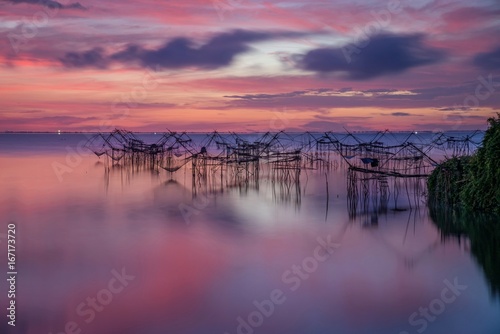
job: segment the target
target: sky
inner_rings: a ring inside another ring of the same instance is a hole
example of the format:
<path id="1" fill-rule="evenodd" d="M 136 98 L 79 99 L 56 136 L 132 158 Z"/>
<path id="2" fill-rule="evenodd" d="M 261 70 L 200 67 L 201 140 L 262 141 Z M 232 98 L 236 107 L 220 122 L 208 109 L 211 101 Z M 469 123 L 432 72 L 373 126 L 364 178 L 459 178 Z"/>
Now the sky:
<path id="1" fill-rule="evenodd" d="M 0 0 L 0 131 L 106 131 L 117 127 L 135 131 L 282 131 L 366 131 L 370 130 L 423 131 L 486 129 L 486 119 L 500 111 L 500 2 L 496 0 L 469 1 L 429 0 L 341 0 L 337 1 L 205 0 L 164 1 L 160 0 L 113 1 L 98 0 Z"/>

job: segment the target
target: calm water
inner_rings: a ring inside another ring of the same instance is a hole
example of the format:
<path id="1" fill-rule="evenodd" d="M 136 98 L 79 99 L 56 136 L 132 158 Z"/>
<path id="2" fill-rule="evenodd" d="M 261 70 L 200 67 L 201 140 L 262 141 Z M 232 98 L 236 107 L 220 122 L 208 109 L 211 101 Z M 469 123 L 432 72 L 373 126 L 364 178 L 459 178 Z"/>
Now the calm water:
<path id="1" fill-rule="evenodd" d="M 370 208 L 353 216 L 348 209 L 346 171 L 342 166 L 330 171 L 303 170 L 299 183 L 281 184 L 262 176 L 257 183 L 230 184 L 214 194 L 194 193 L 190 166 L 170 175 L 166 171 L 134 170 L 120 166 L 107 167 L 106 159 L 87 153 L 73 155 L 84 135 L 26 134 L 0 134 L 0 214 L 2 218 L 0 240 L 1 254 L 6 254 L 6 235 L 8 222 L 16 223 L 17 278 L 16 297 L 16 327 L 8 326 L 5 279 L 1 286 L 1 333 L 145 333 L 219 334 L 250 333 L 328 334 L 333 333 L 477 333 L 500 334 L 499 263 L 498 233 L 466 234 L 442 227 L 454 224 L 453 217 L 437 213 L 430 214 L 423 197 L 417 197 L 411 210 L 403 195 L 397 204 L 391 199 L 386 210 Z M 7 270 L 6 255 L 1 255 L 0 265 L 5 277 Z"/>

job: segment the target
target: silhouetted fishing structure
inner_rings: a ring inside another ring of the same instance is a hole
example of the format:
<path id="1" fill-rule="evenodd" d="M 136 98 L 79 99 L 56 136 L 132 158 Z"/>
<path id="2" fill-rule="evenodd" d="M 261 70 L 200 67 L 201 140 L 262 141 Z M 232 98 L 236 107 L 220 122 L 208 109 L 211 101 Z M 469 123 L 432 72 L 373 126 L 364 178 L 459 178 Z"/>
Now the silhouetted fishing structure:
<path id="1" fill-rule="evenodd" d="M 449 135 L 444 133 L 438 133 L 433 141 L 433 147 L 436 147 L 446 152 L 450 155 L 447 157 L 467 156 L 472 154 L 478 147 L 482 143 L 477 137 L 482 134 L 482 131 L 474 131 L 473 133 L 458 137 Z"/>
<path id="2" fill-rule="evenodd" d="M 387 212 L 389 208 L 389 201 L 392 195 L 394 205 L 392 209 L 397 211 L 406 209 L 399 206 L 401 192 L 406 192 L 407 204 L 410 209 L 419 207 L 425 188 L 425 180 L 432 170 L 438 163 L 424 152 L 432 147 L 432 143 L 425 143 L 413 132 L 406 137 L 395 141 L 392 134 L 388 131 L 378 133 L 368 141 L 364 140 L 349 132 L 342 137 L 332 134 L 328 134 L 323 138 L 323 142 L 333 144 L 347 165 L 348 208 L 350 217 L 355 218 L 358 213 L 371 215 L 371 224 L 377 225 L 378 221 L 378 214 Z"/>
<path id="3" fill-rule="evenodd" d="M 440 133 L 426 140 L 419 136 L 417 132 L 413 132 L 404 137 L 396 138 L 395 134 L 388 131 L 375 133 L 372 138 L 362 138 L 346 130 L 345 134 L 326 133 L 316 140 L 317 147 L 321 150 L 335 151 L 343 160 L 348 169 L 347 176 L 348 210 L 351 218 L 355 218 L 358 212 L 372 215 L 371 224 L 377 224 L 377 214 L 387 212 L 391 195 L 393 200 L 393 210 L 407 210 L 400 206 L 400 194 L 406 193 L 406 205 L 411 209 L 419 207 L 425 194 L 425 181 L 435 167 L 439 164 L 430 154 L 438 150 L 444 151 L 444 156 L 449 154 L 453 156 L 469 154 L 477 148 L 480 142 L 473 139 L 478 132 L 462 137 L 455 137 Z"/>
<path id="4" fill-rule="evenodd" d="M 475 150 L 480 141 L 475 138 L 480 132 L 462 136 L 453 136 L 443 133 L 395 133 L 388 131 L 361 134 L 328 132 L 324 133 L 287 133 L 283 131 L 275 133 L 243 134 L 214 132 L 193 138 L 193 134 L 168 131 L 162 134 L 153 142 L 147 143 L 143 136 L 128 131 L 116 129 L 110 133 L 97 133 L 89 139 L 86 146 L 100 158 L 104 155 L 109 166 L 117 165 L 137 171 L 151 169 L 160 172 L 164 170 L 171 177 L 180 171 L 190 171 L 194 196 L 200 192 L 207 193 L 222 192 L 226 189 L 237 188 L 241 191 L 258 190 L 262 179 L 271 182 L 277 199 L 300 201 L 300 176 L 303 171 L 327 173 L 340 167 L 345 168 L 346 172 L 349 214 L 354 218 L 357 213 L 386 212 L 392 199 L 391 210 L 403 210 L 408 208 L 400 206 L 403 196 L 409 209 L 418 207 L 425 192 L 425 180 L 438 163 L 433 156 L 452 156 L 469 154 Z"/>

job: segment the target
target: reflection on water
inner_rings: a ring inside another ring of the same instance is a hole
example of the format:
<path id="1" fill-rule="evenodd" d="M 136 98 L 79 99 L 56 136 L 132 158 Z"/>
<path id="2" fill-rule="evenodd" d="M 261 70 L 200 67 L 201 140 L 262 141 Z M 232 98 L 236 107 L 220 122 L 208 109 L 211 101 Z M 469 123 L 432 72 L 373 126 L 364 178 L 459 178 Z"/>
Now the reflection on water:
<path id="1" fill-rule="evenodd" d="M 53 170 L 54 162 L 64 163 L 67 156 L 66 146 L 76 147 L 82 135 L 45 135 L 52 137 L 23 138 L 25 146 L 0 150 L 1 182 L 0 213 L 5 222 L 16 221 L 18 244 L 18 325 L 13 329 L 2 320 L 0 327 L 2 333 L 48 333 L 75 332 L 99 334 L 120 333 L 354 333 L 416 333 L 425 326 L 425 333 L 498 333 L 500 329 L 498 294 L 498 232 L 474 227 L 466 229 L 442 213 L 431 211 L 430 217 L 424 201 L 425 188 L 418 180 L 398 181 L 381 178 L 350 178 L 344 164 L 328 169 L 302 169 L 300 175 L 291 174 L 287 177 L 263 166 L 258 176 L 225 169 L 221 181 L 220 170 L 193 170 L 189 164 L 175 172 L 129 167 L 87 155 L 59 181 Z M 453 302 L 440 304 L 442 294 L 455 280 L 466 289 L 457 294 Z M 325 259 L 327 240 L 339 244 Z M 0 137 L 0 148 L 12 140 Z M 428 319 L 420 309 L 430 309 Z M 4 269 L 7 261 L 2 257 L 0 264 Z"/>
<path id="2" fill-rule="evenodd" d="M 500 294 L 500 227 L 498 223 L 498 217 L 482 214 L 473 214 L 466 212 L 454 211 L 444 208 L 434 207 L 430 206 L 430 214 L 432 219 L 440 229 L 443 240 L 455 240 L 460 243 L 470 239 L 470 248 L 471 252 L 483 270 L 490 285 L 492 297 L 498 298 Z"/>

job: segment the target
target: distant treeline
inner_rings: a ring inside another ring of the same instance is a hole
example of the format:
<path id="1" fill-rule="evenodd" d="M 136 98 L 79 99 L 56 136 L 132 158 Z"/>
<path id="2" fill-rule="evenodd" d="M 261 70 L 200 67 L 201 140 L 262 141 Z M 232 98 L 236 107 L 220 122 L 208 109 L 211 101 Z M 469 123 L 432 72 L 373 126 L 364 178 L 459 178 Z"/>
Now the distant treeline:
<path id="1" fill-rule="evenodd" d="M 434 169 L 428 180 L 428 185 L 429 203 L 431 206 L 442 205 L 453 207 L 463 208 L 467 210 L 500 214 L 500 112 L 496 117 L 488 119 L 489 127 L 485 134 L 481 147 L 472 156 L 456 157 L 449 159 Z"/>

